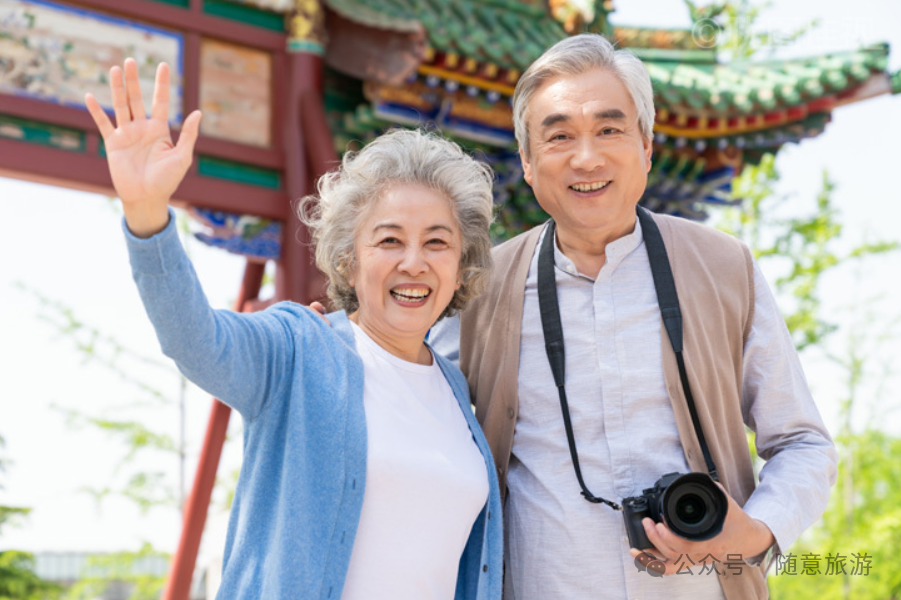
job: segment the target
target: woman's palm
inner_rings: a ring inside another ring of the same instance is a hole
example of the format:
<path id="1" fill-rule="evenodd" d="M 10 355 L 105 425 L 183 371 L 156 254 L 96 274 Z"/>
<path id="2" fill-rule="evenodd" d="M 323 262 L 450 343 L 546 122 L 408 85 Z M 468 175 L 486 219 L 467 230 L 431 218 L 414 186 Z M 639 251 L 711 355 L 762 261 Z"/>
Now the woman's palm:
<path id="1" fill-rule="evenodd" d="M 117 128 L 109 138 L 105 140 L 107 155 L 113 183 L 122 201 L 126 203 L 146 200 L 168 201 L 183 178 L 190 164 L 191 155 L 184 156 L 171 141 L 168 123 L 151 118 L 140 121 L 133 121 Z"/>
<path id="2" fill-rule="evenodd" d="M 124 66 L 124 83 L 121 70 L 115 66 L 111 71 L 111 86 L 116 123 L 116 128 L 92 95 L 86 96 L 86 104 L 104 140 L 112 181 L 117 193 L 125 206 L 142 210 L 163 210 L 185 175 L 191 163 L 193 147 L 199 132 L 200 112 L 195 110 L 186 120 L 178 144 L 173 144 L 168 123 L 169 77 L 168 66 L 164 63 L 158 67 L 150 117 L 144 111 L 137 74 L 137 66 L 133 59 L 127 59 Z"/>

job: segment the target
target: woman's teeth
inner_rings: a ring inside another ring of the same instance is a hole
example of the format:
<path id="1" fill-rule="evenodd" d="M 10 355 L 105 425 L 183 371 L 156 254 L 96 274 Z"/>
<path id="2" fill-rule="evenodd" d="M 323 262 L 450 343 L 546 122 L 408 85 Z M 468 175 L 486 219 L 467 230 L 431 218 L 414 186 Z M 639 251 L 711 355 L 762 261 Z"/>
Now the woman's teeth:
<path id="1" fill-rule="evenodd" d="M 390 292 L 394 297 L 403 301 L 414 302 L 424 298 L 430 294 L 430 290 L 426 289 L 395 289 Z"/>

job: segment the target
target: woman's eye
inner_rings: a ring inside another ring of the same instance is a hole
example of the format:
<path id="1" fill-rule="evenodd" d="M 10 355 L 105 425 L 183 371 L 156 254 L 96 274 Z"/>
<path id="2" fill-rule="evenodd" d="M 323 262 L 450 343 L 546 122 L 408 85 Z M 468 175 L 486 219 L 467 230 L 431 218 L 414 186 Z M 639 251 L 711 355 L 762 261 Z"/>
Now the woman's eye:
<path id="1" fill-rule="evenodd" d="M 387 245 L 398 244 L 401 242 L 396 238 L 392 237 L 388 237 L 383 239 L 379 242 L 380 244 L 381 245 Z"/>
<path id="2" fill-rule="evenodd" d="M 435 246 L 446 246 L 447 244 L 448 243 L 444 240 L 439 238 L 438 238 L 433 239 L 428 241 L 428 245 Z"/>

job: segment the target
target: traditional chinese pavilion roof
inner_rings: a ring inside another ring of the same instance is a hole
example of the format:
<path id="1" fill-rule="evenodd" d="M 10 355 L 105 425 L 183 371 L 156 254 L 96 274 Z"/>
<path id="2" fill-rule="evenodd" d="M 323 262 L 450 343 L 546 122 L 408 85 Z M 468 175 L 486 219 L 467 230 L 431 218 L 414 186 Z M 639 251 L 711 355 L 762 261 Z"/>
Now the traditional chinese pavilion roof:
<path id="1" fill-rule="evenodd" d="M 627 47 L 646 63 L 653 85 L 656 109 L 654 163 L 643 203 L 657 210 L 702 218 L 706 204 L 730 202 L 731 180 L 746 161 L 755 162 L 765 152 L 774 152 L 786 143 L 821 134 L 835 107 L 886 92 L 901 93 L 901 74 L 886 74 L 889 50 L 886 44 L 814 57 L 784 60 L 717 62 L 716 48 L 699 46 L 690 29 L 665 30 L 614 26 L 606 22 L 606 13 L 584 28 L 602 31 L 620 47 Z M 327 7 L 347 20 L 370 27 L 399 32 L 423 31 L 427 43 L 418 63 L 403 82 L 367 81 L 357 93 L 362 103 L 347 111 L 348 97 L 343 98 L 344 110 L 332 114 L 338 149 L 344 150 L 351 139 L 364 140 L 391 125 L 433 125 L 465 145 L 478 147 L 495 168 L 503 170 L 497 199 L 507 205 L 501 220 L 511 232 L 543 217 L 521 177 L 514 150 L 510 98 L 520 73 L 549 46 L 570 34 L 542 8 L 514 0 L 326 0 Z"/>
<path id="2" fill-rule="evenodd" d="M 495 73 L 485 75 L 480 71 L 474 76 L 487 82 L 497 80 L 496 73 L 516 71 L 512 81 L 514 85 L 519 72 L 533 62 L 548 46 L 565 37 L 566 33 L 558 23 L 549 17 L 543 8 L 513 0 L 325 0 L 328 7 L 351 21 L 382 29 L 407 31 L 417 23 L 426 29 L 432 57 L 441 56 L 439 67 L 448 55 L 467 59 L 481 66 L 491 65 Z M 459 70 L 463 72 L 476 73 L 461 64 Z"/>
<path id="3" fill-rule="evenodd" d="M 755 163 L 766 152 L 776 152 L 783 144 L 822 134 L 834 108 L 884 93 L 901 93 L 901 73 L 886 73 L 889 47 L 882 43 L 852 51 L 783 60 L 719 62 L 716 47 L 701 45 L 691 29 L 653 29 L 610 24 L 611 2 L 594 2 L 596 14 L 572 19 L 572 5 L 563 0 L 549 0 L 549 5 L 570 11 L 564 25 L 547 13 L 544 1 L 516 0 L 322 0 L 327 7 L 326 108 L 338 153 L 354 148 L 396 125 L 435 128 L 481 155 L 497 172 L 496 200 L 501 206 L 495 235 L 500 238 L 515 234 L 547 218 L 523 180 L 512 129 L 511 95 L 522 71 L 549 47 L 574 31 L 597 31 L 641 58 L 648 70 L 655 94 L 654 161 L 642 203 L 653 210 L 704 219 L 706 206 L 733 202 L 730 183 L 745 163 Z"/>

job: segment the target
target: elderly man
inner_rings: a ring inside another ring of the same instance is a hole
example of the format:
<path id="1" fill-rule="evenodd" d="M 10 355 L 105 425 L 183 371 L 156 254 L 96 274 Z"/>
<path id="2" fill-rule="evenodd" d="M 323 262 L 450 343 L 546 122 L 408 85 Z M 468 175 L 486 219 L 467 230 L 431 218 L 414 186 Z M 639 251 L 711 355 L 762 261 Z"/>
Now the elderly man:
<path id="1" fill-rule="evenodd" d="M 506 600 L 536 600 L 658 597 L 731 600 L 766 597 L 765 564 L 772 551 L 787 548 L 824 510 L 837 471 L 834 446 L 810 395 L 801 366 L 771 292 L 744 244 L 701 224 L 636 211 L 651 166 L 654 107 L 650 80 L 642 62 L 594 34 L 571 37 L 553 46 L 522 75 L 514 95 L 514 122 L 525 178 L 553 222 L 527 232 L 494 249 L 495 271 L 490 288 L 456 319 L 440 322 L 431 335 L 433 347 L 459 360 L 473 393 L 477 414 L 491 446 L 506 503 Z M 619 506 L 624 498 L 639 496 L 665 473 L 717 473 L 728 510 L 720 533 L 707 540 L 689 540 L 650 518 L 639 521 L 656 561 L 631 548 Z M 684 353 L 663 326 L 655 272 L 664 262 L 670 264 L 682 318 L 672 320 L 684 340 Z M 558 309 L 564 357 L 558 388 L 549 360 L 545 328 Z M 756 432 L 757 453 L 765 460 L 757 486 L 744 426 Z M 648 258 L 654 232 L 665 250 L 664 260 Z M 540 257 L 547 261 L 542 287 Z M 541 289 L 556 293 L 539 300 Z"/>

